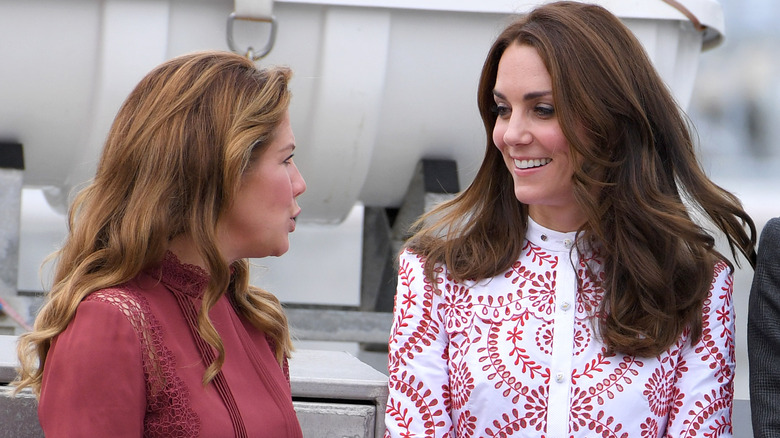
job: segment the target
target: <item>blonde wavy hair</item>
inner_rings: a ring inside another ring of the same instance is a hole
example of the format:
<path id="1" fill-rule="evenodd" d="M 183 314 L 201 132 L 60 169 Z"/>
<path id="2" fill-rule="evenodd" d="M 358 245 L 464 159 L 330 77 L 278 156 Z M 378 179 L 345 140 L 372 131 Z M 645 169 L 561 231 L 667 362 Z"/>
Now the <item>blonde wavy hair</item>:
<path id="1" fill-rule="evenodd" d="M 228 290 L 239 313 L 274 340 L 276 359 L 281 365 L 292 349 L 286 316 L 278 299 L 268 292 L 248 285 L 248 261 L 240 260 L 229 264 L 217 248 L 216 222 L 230 205 L 239 187 L 243 172 L 271 141 L 276 127 L 281 123 L 289 107 L 290 95 L 288 87 L 291 71 L 283 66 L 259 70 L 246 58 L 225 52 L 199 52 L 171 59 L 153 70 L 135 87 L 119 111 L 111 128 L 93 181 L 77 195 L 69 213 L 69 234 L 62 248 L 55 254 L 57 262 L 52 288 L 35 321 L 34 330 L 19 336 L 18 351 L 21 365 L 14 392 L 30 386 L 36 396 L 40 394 L 43 370 L 53 339 L 68 326 L 82 300 L 93 292 L 126 283 L 144 269 L 161 262 L 172 237 L 183 235 L 191 238 L 210 275 L 198 317 L 198 332 L 219 354 L 204 373 L 203 384 L 208 384 L 220 370 L 224 360 L 224 346 L 207 313 Z"/>

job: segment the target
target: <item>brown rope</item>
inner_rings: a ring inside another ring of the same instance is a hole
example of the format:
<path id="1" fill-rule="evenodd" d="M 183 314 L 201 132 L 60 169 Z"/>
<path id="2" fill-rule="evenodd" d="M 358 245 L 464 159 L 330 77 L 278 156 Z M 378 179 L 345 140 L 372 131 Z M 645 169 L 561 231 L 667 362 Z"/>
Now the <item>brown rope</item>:
<path id="1" fill-rule="evenodd" d="M 695 29 L 699 31 L 704 31 L 706 28 L 694 14 L 688 9 L 683 5 L 676 0 L 661 0 L 670 5 L 679 11 L 689 19 L 692 23 Z"/>

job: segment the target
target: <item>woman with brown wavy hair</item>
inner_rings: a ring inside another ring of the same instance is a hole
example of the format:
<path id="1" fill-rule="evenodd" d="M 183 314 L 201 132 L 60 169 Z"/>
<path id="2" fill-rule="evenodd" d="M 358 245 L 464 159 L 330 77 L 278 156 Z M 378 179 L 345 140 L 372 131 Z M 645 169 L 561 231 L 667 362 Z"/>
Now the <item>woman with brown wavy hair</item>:
<path id="1" fill-rule="evenodd" d="M 462 194 L 426 215 L 401 255 L 389 360 L 388 436 L 478 437 L 511 435 L 561 437 L 730 436 L 735 358 L 731 265 L 714 247 L 715 238 L 693 218 L 699 212 L 726 236 L 735 259 L 740 251 L 754 264 L 755 226 L 736 198 L 710 181 L 699 166 L 687 122 L 634 35 L 613 15 L 600 6 L 559 1 L 539 7 L 506 28 L 491 47 L 484 65 L 478 89 L 478 105 L 487 134 L 486 154 L 475 180 Z"/>
<path id="2" fill-rule="evenodd" d="M 39 397 L 39 420 L 47 437 L 99 436 L 124 437 L 184 437 L 205 436 L 302 437 L 292 403 L 286 365 L 291 346 L 286 317 L 278 300 L 272 294 L 248 285 L 248 257 L 279 256 L 286 252 L 299 210 L 296 199 L 305 189 L 305 183 L 292 160 L 295 143 L 288 116 L 290 71 L 285 68 L 256 69 L 251 60 L 229 53 L 205 52 L 176 57 L 153 70 L 136 86 L 119 111 L 109 133 L 93 182 L 78 195 L 70 211 L 69 234 L 58 256 L 53 286 L 31 332 L 19 337 L 21 372 L 16 388 L 31 387 Z"/>

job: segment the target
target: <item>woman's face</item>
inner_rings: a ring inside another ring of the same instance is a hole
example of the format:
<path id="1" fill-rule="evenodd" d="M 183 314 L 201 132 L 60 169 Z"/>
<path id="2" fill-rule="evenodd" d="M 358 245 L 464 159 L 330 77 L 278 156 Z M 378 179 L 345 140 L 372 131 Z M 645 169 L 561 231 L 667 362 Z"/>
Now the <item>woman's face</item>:
<path id="1" fill-rule="evenodd" d="M 223 254 L 231 262 L 238 259 L 271 256 L 279 256 L 287 252 L 289 245 L 288 234 L 296 229 L 295 219 L 301 210 L 295 199 L 306 190 L 306 184 L 292 159 L 295 142 L 288 113 L 275 131 L 272 142 L 248 167 L 242 177 L 240 188 L 230 208 L 218 221 L 217 232 Z"/>
<path id="2" fill-rule="evenodd" d="M 493 133 L 493 142 L 501 152 L 505 163 L 513 178 L 516 199 L 529 206 L 529 214 L 534 221 L 546 227 L 559 231 L 574 231 L 585 221 L 583 213 L 575 201 L 573 194 L 572 176 L 574 171 L 569 145 L 560 127 L 553 102 L 551 78 L 541 58 L 534 47 L 514 43 L 505 50 L 499 62 L 496 81 L 493 93 L 497 109 L 497 118 Z"/>

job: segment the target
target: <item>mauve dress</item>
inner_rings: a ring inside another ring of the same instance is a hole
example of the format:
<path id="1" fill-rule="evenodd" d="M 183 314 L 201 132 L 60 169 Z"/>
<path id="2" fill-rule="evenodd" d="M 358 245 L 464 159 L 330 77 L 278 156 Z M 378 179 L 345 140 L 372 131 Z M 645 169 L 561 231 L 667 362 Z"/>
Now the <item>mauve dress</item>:
<path id="1" fill-rule="evenodd" d="M 127 284 L 91 293 L 79 306 L 74 318 L 65 330 L 55 338 L 45 363 L 38 418 L 48 438 L 67 437 L 303 437 L 292 403 L 287 366 L 279 367 L 266 335 L 237 314 L 228 296 L 223 296 L 210 312 L 210 317 L 224 344 L 225 361 L 221 371 L 205 388 L 202 383 L 204 372 L 216 352 L 197 335 L 197 312 L 209 276 L 197 266 L 181 264 L 170 251 L 159 267 L 146 271 Z"/>

